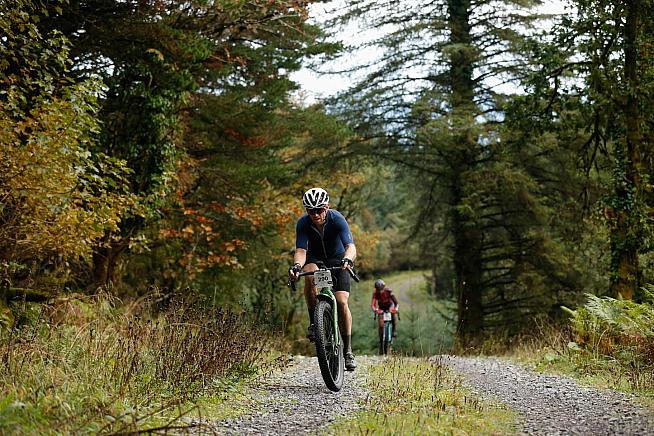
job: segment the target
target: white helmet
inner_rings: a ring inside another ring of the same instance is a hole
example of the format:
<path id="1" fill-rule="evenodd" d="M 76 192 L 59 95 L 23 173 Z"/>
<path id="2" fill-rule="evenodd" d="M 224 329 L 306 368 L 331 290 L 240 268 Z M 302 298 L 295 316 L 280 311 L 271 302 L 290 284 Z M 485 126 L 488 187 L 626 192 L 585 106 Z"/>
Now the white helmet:
<path id="1" fill-rule="evenodd" d="M 312 188 L 305 192 L 303 196 L 302 202 L 303 206 L 307 209 L 312 209 L 325 207 L 329 202 L 329 195 L 324 189 L 320 188 Z"/>

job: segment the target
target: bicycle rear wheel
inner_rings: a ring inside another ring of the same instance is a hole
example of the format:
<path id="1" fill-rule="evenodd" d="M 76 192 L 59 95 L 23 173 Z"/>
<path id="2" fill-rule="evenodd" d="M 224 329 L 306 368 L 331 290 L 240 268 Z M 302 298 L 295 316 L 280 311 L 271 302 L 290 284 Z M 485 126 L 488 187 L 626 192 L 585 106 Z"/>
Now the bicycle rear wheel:
<path id="1" fill-rule="evenodd" d="M 319 300 L 315 308 L 314 316 L 316 339 L 316 350 L 321 374 L 327 387 L 331 390 L 336 392 L 341 389 L 344 377 L 344 363 L 343 346 L 342 341 L 338 341 L 338 328 L 334 324 L 334 316 L 332 307 L 327 301 Z"/>

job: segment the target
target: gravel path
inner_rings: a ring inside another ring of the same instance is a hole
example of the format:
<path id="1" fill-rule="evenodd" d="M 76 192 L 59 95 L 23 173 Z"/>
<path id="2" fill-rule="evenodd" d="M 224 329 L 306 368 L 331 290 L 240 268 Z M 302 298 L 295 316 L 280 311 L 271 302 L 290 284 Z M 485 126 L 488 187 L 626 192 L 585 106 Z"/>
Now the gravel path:
<path id="1" fill-rule="evenodd" d="M 418 271 L 410 275 L 395 279 L 388 283 L 387 285 L 391 287 L 401 306 L 408 307 L 412 307 L 413 302 L 409 294 L 409 291 L 425 285 L 425 276 L 423 271 Z"/>
<path id="2" fill-rule="evenodd" d="M 280 372 L 275 373 L 255 383 L 249 394 L 254 405 L 250 413 L 235 419 L 213 422 L 203 422 L 202 433 L 229 434 L 285 435 L 314 434 L 322 430 L 335 421 L 352 415 L 362 408 L 368 393 L 364 387 L 368 367 L 376 361 L 376 357 L 357 356 L 358 368 L 353 372 L 345 372 L 344 388 L 336 394 L 326 388 L 320 374 L 317 358 L 311 357 L 296 356 L 291 366 Z"/>
<path id="3" fill-rule="evenodd" d="M 488 358 L 470 358 L 447 356 L 441 356 L 441 361 L 464 376 L 465 382 L 475 391 L 487 397 L 498 399 L 519 413 L 524 417 L 524 432 L 528 434 L 547 435 L 636 435 L 654 434 L 654 415 L 639 406 L 627 395 L 610 391 L 593 389 L 580 386 L 570 379 L 563 377 L 538 374 L 503 360 Z"/>

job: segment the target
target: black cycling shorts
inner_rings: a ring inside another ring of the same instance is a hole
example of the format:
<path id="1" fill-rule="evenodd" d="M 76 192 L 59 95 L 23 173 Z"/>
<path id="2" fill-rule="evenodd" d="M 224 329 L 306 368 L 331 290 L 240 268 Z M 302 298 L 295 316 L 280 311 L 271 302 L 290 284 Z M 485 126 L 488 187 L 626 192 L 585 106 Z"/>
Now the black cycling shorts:
<path id="1" fill-rule="evenodd" d="M 350 278 L 350 273 L 346 270 L 343 269 L 338 271 L 332 271 L 333 285 L 334 292 L 341 291 L 350 292 L 351 283 Z M 305 264 L 320 262 L 324 263 L 326 266 L 331 267 L 341 266 L 342 255 L 340 258 L 323 259 L 314 257 L 309 253 Z"/>

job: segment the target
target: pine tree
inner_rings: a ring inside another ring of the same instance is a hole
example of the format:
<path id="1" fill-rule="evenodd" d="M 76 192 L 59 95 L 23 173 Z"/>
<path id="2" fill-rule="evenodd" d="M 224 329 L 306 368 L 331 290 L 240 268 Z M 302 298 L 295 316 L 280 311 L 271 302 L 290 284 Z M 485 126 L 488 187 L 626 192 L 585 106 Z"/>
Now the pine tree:
<path id="1" fill-rule="evenodd" d="M 530 313 L 550 309 L 536 295 L 548 294 L 546 302 L 553 304 L 557 297 L 551 295 L 554 287 L 575 287 L 574 281 L 562 271 L 563 256 L 543 254 L 544 247 L 561 254 L 545 227 L 551 210 L 542 201 L 538 184 L 510 146 L 513 134 L 502 127 L 507 94 L 501 92 L 503 84 L 519 85 L 519 79 L 529 71 L 530 65 L 520 51 L 539 17 L 529 11 L 536 1 L 471 1 L 451 0 L 435 2 L 356 2 L 336 19 L 336 23 L 360 20 L 384 35 L 369 44 L 383 51 L 379 59 L 362 69 L 365 73 L 355 86 L 335 101 L 335 108 L 352 122 L 363 141 L 371 145 L 377 155 L 401 163 L 414 170 L 415 190 L 423 207 L 417 224 L 420 233 L 428 241 L 451 244 L 451 259 L 455 277 L 453 289 L 458 301 L 458 332 L 462 338 L 470 337 L 487 328 L 522 320 Z M 428 247 L 427 254 L 442 251 Z"/>

